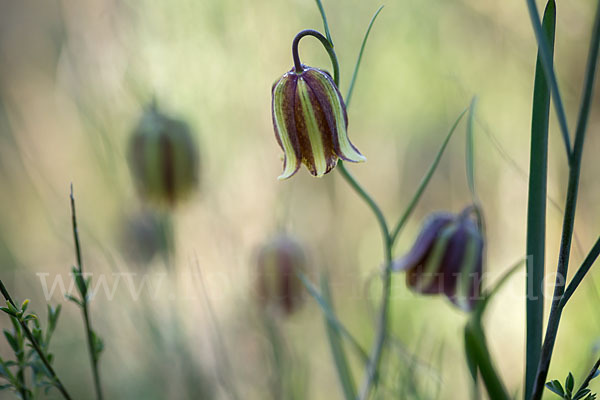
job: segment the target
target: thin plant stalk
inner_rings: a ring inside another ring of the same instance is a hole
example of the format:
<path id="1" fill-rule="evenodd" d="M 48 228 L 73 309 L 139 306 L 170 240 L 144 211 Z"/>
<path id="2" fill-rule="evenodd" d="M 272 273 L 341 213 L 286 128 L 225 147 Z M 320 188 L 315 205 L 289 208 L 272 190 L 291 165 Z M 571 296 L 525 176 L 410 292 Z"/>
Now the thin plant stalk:
<path id="1" fill-rule="evenodd" d="M 89 311 L 89 300 L 87 292 L 87 282 L 84 282 L 85 291 L 81 295 L 81 306 L 86 333 L 88 351 L 90 356 L 94 385 L 97 400 L 102 400 L 103 398 L 98 362 L 98 352 L 95 343 L 95 336 L 92 328 L 91 319 Z M 72 184 L 71 186 L 70 201 L 71 205 L 73 234 L 77 265 L 77 270 L 81 280 L 84 276 L 80 242 L 79 238 L 74 198 Z"/>
<path id="2" fill-rule="evenodd" d="M 375 215 L 380 228 L 384 246 L 384 255 L 385 261 L 382 279 L 383 285 L 382 301 L 379 313 L 375 339 L 366 369 L 366 374 L 359 397 L 362 400 L 367 399 L 375 382 L 388 329 L 388 320 L 391 286 L 391 271 L 392 253 L 391 238 L 385 218 L 380 208 L 370 195 L 350 173 L 345 167 L 341 159 L 338 163 L 338 169 L 345 180 L 366 203 Z M 303 30 L 295 38 L 293 42 L 292 49 L 296 70 L 302 70 L 301 64 L 298 55 L 298 44 L 301 38 L 308 36 L 312 36 L 318 39 L 322 44 L 330 57 L 334 70 L 334 81 L 338 86 L 339 82 L 339 65 L 336 54 L 331 43 L 323 35 L 316 31 L 312 30 Z"/>
<path id="3" fill-rule="evenodd" d="M 557 271 L 557 277 L 548 324 L 539 362 L 534 388 L 531 400 L 540 400 L 543 394 L 562 313 L 561 300 L 565 290 L 565 282 L 567 274 L 574 225 L 584 141 L 591 104 L 597 64 L 600 39 L 600 3 L 596 12 L 588 56 L 584 86 L 580 108 L 573 149 L 569 164 L 569 176 L 561 242 Z"/>
<path id="4" fill-rule="evenodd" d="M 593 265 L 596 260 L 600 254 L 600 236 L 595 244 L 586 257 L 584 261 L 572 279 L 564 293 L 561 299 L 560 306 L 562 309 L 565 306 L 580 284 Z"/>
<path id="5" fill-rule="evenodd" d="M 35 339 L 32 333 L 26 323 L 21 318 L 17 318 L 20 325 L 27 338 L 53 380 L 54 385 L 60 392 L 66 400 L 71 400 L 72 398 L 69 394 L 42 350 L 40 346 Z M 9 302 L 14 308 L 18 307 L 11 297 L 1 280 L 0 281 L 0 291 L 7 302 Z"/>

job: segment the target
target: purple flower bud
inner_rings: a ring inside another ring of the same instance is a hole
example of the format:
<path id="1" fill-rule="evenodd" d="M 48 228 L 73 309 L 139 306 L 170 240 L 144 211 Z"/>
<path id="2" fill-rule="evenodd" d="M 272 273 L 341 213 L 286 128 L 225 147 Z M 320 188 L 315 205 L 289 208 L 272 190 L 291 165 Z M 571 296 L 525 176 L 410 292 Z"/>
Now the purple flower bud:
<path id="1" fill-rule="evenodd" d="M 298 308 L 302 300 L 303 286 L 296 272 L 305 270 L 306 264 L 306 258 L 303 248 L 298 242 L 287 236 L 279 235 L 262 246 L 259 250 L 257 262 L 257 286 L 260 302 L 263 307 L 290 314 Z"/>
<path id="2" fill-rule="evenodd" d="M 348 121 L 345 105 L 337 87 L 329 74 L 319 69 L 305 66 L 299 73 L 294 68 L 285 74 L 272 86 L 272 116 L 277 141 L 284 152 L 284 165 L 283 172 L 279 179 L 287 179 L 297 172 L 303 162 L 313 176 L 321 177 L 335 167 L 338 157 L 346 161 L 361 162 L 367 160 L 349 140 L 347 132 Z"/>
<path id="3" fill-rule="evenodd" d="M 421 294 L 444 294 L 457 306 L 467 311 L 471 311 L 480 297 L 484 241 L 476 223 L 470 216 L 471 207 L 467 207 L 461 214 L 437 213 L 431 215 L 425 222 L 422 229 L 411 250 L 403 257 L 392 264 L 392 269 L 396 271 L 406 271 L 406 283 L 411 289 Z"/>

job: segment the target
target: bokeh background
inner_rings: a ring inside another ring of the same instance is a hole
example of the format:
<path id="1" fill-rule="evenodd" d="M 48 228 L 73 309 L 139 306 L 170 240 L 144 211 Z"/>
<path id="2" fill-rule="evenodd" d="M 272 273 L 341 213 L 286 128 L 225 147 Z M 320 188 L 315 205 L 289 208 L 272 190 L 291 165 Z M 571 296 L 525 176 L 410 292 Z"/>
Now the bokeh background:
<path id="1" fill-rule="evenodd" d="M 244 399 L 270 399 L 280 370 L 293 371 L 297 398 L 336 399 L 341 397 L 318 306 L 308 297 L 298 312 L 277 322 L 290 357 L 285 366 L 276 368 L 271 341 L 255 302 L 256 248 L 283 229 L 306 246 L 312 278 L 325 269 L 329 272 L 339 317 L 366 348 L 370 346 L 380 290 L 377 274 L 383 257 L 378 228 L 369 210 L 335 172 L 316 180 L 303 169 L 292 180 L 277 182 L 281 168 L 280 151 L 274 139 L 270 110 L 270 89 L 274 81 L 291 67 L 291 40 L 301 28 L 323 29 L 319 13 L 312 0 L 22 1 L 2 0 L 0 4 L 0 275 L 17 299 L 32 298 L 32 309 L 44 315 L 44 284 L 63 278 L 68 286 L 74 258 L 68 196 L 72 182 L 77 202 L 85 269 L 107 285 L 92 301 L 93 325 L 107 345 L 100 363 L 107 399 L 227 399 L 232 381 Z M 477 94 L 476 145 L 476 182 L 487 220 L 487 276 L 490 283 L 524 255 L 530 118 L 536 46 L 524 1 L 484 2 L 473 0 L 390 0 L 372 30 L 349 113 L 351 139 L 368 159 L 366 164 L 348 166 L 381 205 L 391 222 L 401 215 L 456 117 Z M 465 315 L 441 298 L 417 297 L 406 289 L 402 275 L 393 278 L 392 327 L 394 342 L 384 361 L 389 374 L 379 398 L 467 399 L 470 387 L 461 343 Z M 172 214 L 176 255 L 168 264 L 139 247 L 141 216 L 148 210 L 136 194 L 126 161 L 128 138 L 152 96 L 167 113 L 187 121 L 195 133 L 201 158 L 200 190 Z M 570 370 L 581 380 L 600 344 L 600 275 L 593 271 L 565 311 L 550 376 L 562 380 Z M 511 391 L 520 393 L 524 360 L 524 272 L 519 272 L 495 300 L 485 323 L 496 362 Z M 556 65 L 571 127 L 575 123 L 595 2 L 575 0 L 558 4 Z M 395 248 L 398 257 L 410 247 L 425 215 L 435 210 L 460 211 L 470 200 L 465 177 L 463 123 L 453 138 L 432 181 Z M 66 303 L 52 344 L 57 372 L 78 399 L 92 398 L 91 376 L 79 311 L 56 290 L 50 303 Z M 600 227 L 600 155 L 599 113 L 592 112 L 581 180 L 572 273 L 596 238 Z M 341 66 L 341 90 L 345 94 L 366 26 L 380 3 L 369 0 L 328 1 L 324 1 Z M 551 115 L 547 255 L 550 294 L 558 248 L 567 171 L 565 154 L 555 118 Z M 303 63 L 330 69 L 327 56 L 316 40 L 306 39 L 300 44 Z M 155 284 L 156 291 L 145 288 L 137 299 L 128 285 Z M 352 356 L 357 380 L 361 379 L 360 362 Z M 8 347 L 2 344 L 0 354 L 9 357 Z M 226 347 L 230 366 L 223 362 Z"/>

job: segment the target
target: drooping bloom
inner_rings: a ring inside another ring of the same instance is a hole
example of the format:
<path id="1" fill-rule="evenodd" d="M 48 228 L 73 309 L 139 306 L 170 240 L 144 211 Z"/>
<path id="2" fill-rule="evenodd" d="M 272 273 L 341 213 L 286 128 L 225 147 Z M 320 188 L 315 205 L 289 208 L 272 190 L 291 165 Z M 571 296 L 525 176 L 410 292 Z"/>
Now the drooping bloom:
<path id="1" fill-rule="evenodd" d="M 172 206 L 189 195 L 197 187 L 199 159 L 197 147 L 189 127 L 184 121 L 172 118 L 158 111 L 154 104 L 144 112 L 131 138 L 129 149 L 129 165 L 138 191 L 143 198 L 151 203 L 161 205 Z"/>
<path id="2" fill-rule="evenodd" d="M 471 206 L 458 215 L 447 213 L 435 213 L 426 220 L 411 250 L 404 257 L 392 263 L 392 269 L 396 271 L 406 271 L 406 283 L 411 289 L 421 294 L 444 294 L 457 306 L 467 311 L 471 311 L 481 296 L 481 286 L 483 251 L 484 244 L 482 236 L 477 224 L 470 216 Z"/>
<path id="3" fill-rule="evenodd" d="M 344 160 L 354 162 L 362 162 L 367 160 L 350 141 L 347 134 L 348 121 L 345 104 L 339 91 L 330 75 L 325 71 L 303 65 L 303 69 L 299 72 L 294 68 L 285 74 L 272 86 L 272 115 L 276 138 L 284 153 L 284 169 L 279 179 L 287 179 L 296 173 L 303 162 L 313 176 L 321 177 L 335 167 L 338 157 Z"/>
<path id="4" fill-rule="evenodd" d="M 127 215 L 120 221 L 122 225 L 119 233 L 120 239 L 120 247 L 127 260 L 142 265 L 148 265 L 157 255 L 166 253 L 168 244 L 170 239 L 167 238 L 171 231 L 162 226 L 160 218 L 158 214 L 150 210 L 145 210 Z"/>
<path id="5" fill-rule="evenodd" d="M 257 260 L 257 289 L 261 305 L 265 308 L 285 313 L 290 314 L 298 308 L 302 301 L 303 289 L 302 284 L 297 275 L 297 271 L 305 271 L 306 265 L 306 256 L 302 246 L 294 239 L 286 235 L 279 235 L 264 244 L 259 250 Z"/>

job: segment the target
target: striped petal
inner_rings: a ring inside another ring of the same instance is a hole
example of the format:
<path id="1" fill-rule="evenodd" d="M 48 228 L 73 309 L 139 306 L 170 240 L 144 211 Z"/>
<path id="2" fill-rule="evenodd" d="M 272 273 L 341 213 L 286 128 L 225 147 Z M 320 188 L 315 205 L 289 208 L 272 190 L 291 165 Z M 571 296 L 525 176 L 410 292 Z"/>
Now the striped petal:
<path id="1" fill-rule="evenodd" d="M 323 71 L 312 68 L 305 72 L 305 78 L 314 91 L 319 102 L 324 109 L 325 113 L 328 118 L 328 123 L 333 136 L 334 145 L 337 155 L 344 160 L 354 162 L 363 162 L 367 160 L 350 141 L 348 137 L 347 128 L 347 115 L 345 105 L 337 87 L 329 75 Z"/>
<path id="2" fill-rule="evenodd" d="M 408 271 L 407 276 L 407 281 L 408 285 L 418 292 L 425 294 L 432 294 L 443 293 L 444 264 L 442 262 L 453 236 L 457 230 L 457 225 L 453 223 L 443 228 L 435 242 L 425 261 L 418 268 Z"/>
<path id="3" fill-rule="evenodd" d="M 296 91 L 296 127 L 300 141 L 300 145 L 304 163 L 313 176 L 321 177 L 335 167 L 337 158 L 333 145 L 331 134 L 324 111 L 318 102 L 315 94 L 302 75 L 298 79 Z"/>
<path id="4" fill-rule="evenodd" d="M 272 93 L 272 117 L 277 141 L 284 152 L 284 166 L 282 174 L 277 178 L 281 180 L 289 178 L 296 173 L 300 166 L 301 158 L 300 148 L 295 123 L 295 106 L 294 106 L 297 81 L 295 74 L 287 73 L 274 85 Z"/>
<path id="5" fill-rule="evenodd" d="M 393 271 L 405 271 L 414 268 L 423 262 L 427 254 L 430 250 L 441 229 L 450 223 L 454 220 L 454 215 L 447 213 L 435 213 L 428 218 L 423 225 L 420 233 L 410 251 L 403 257 L 393 262 L 392 267 Z"/>

